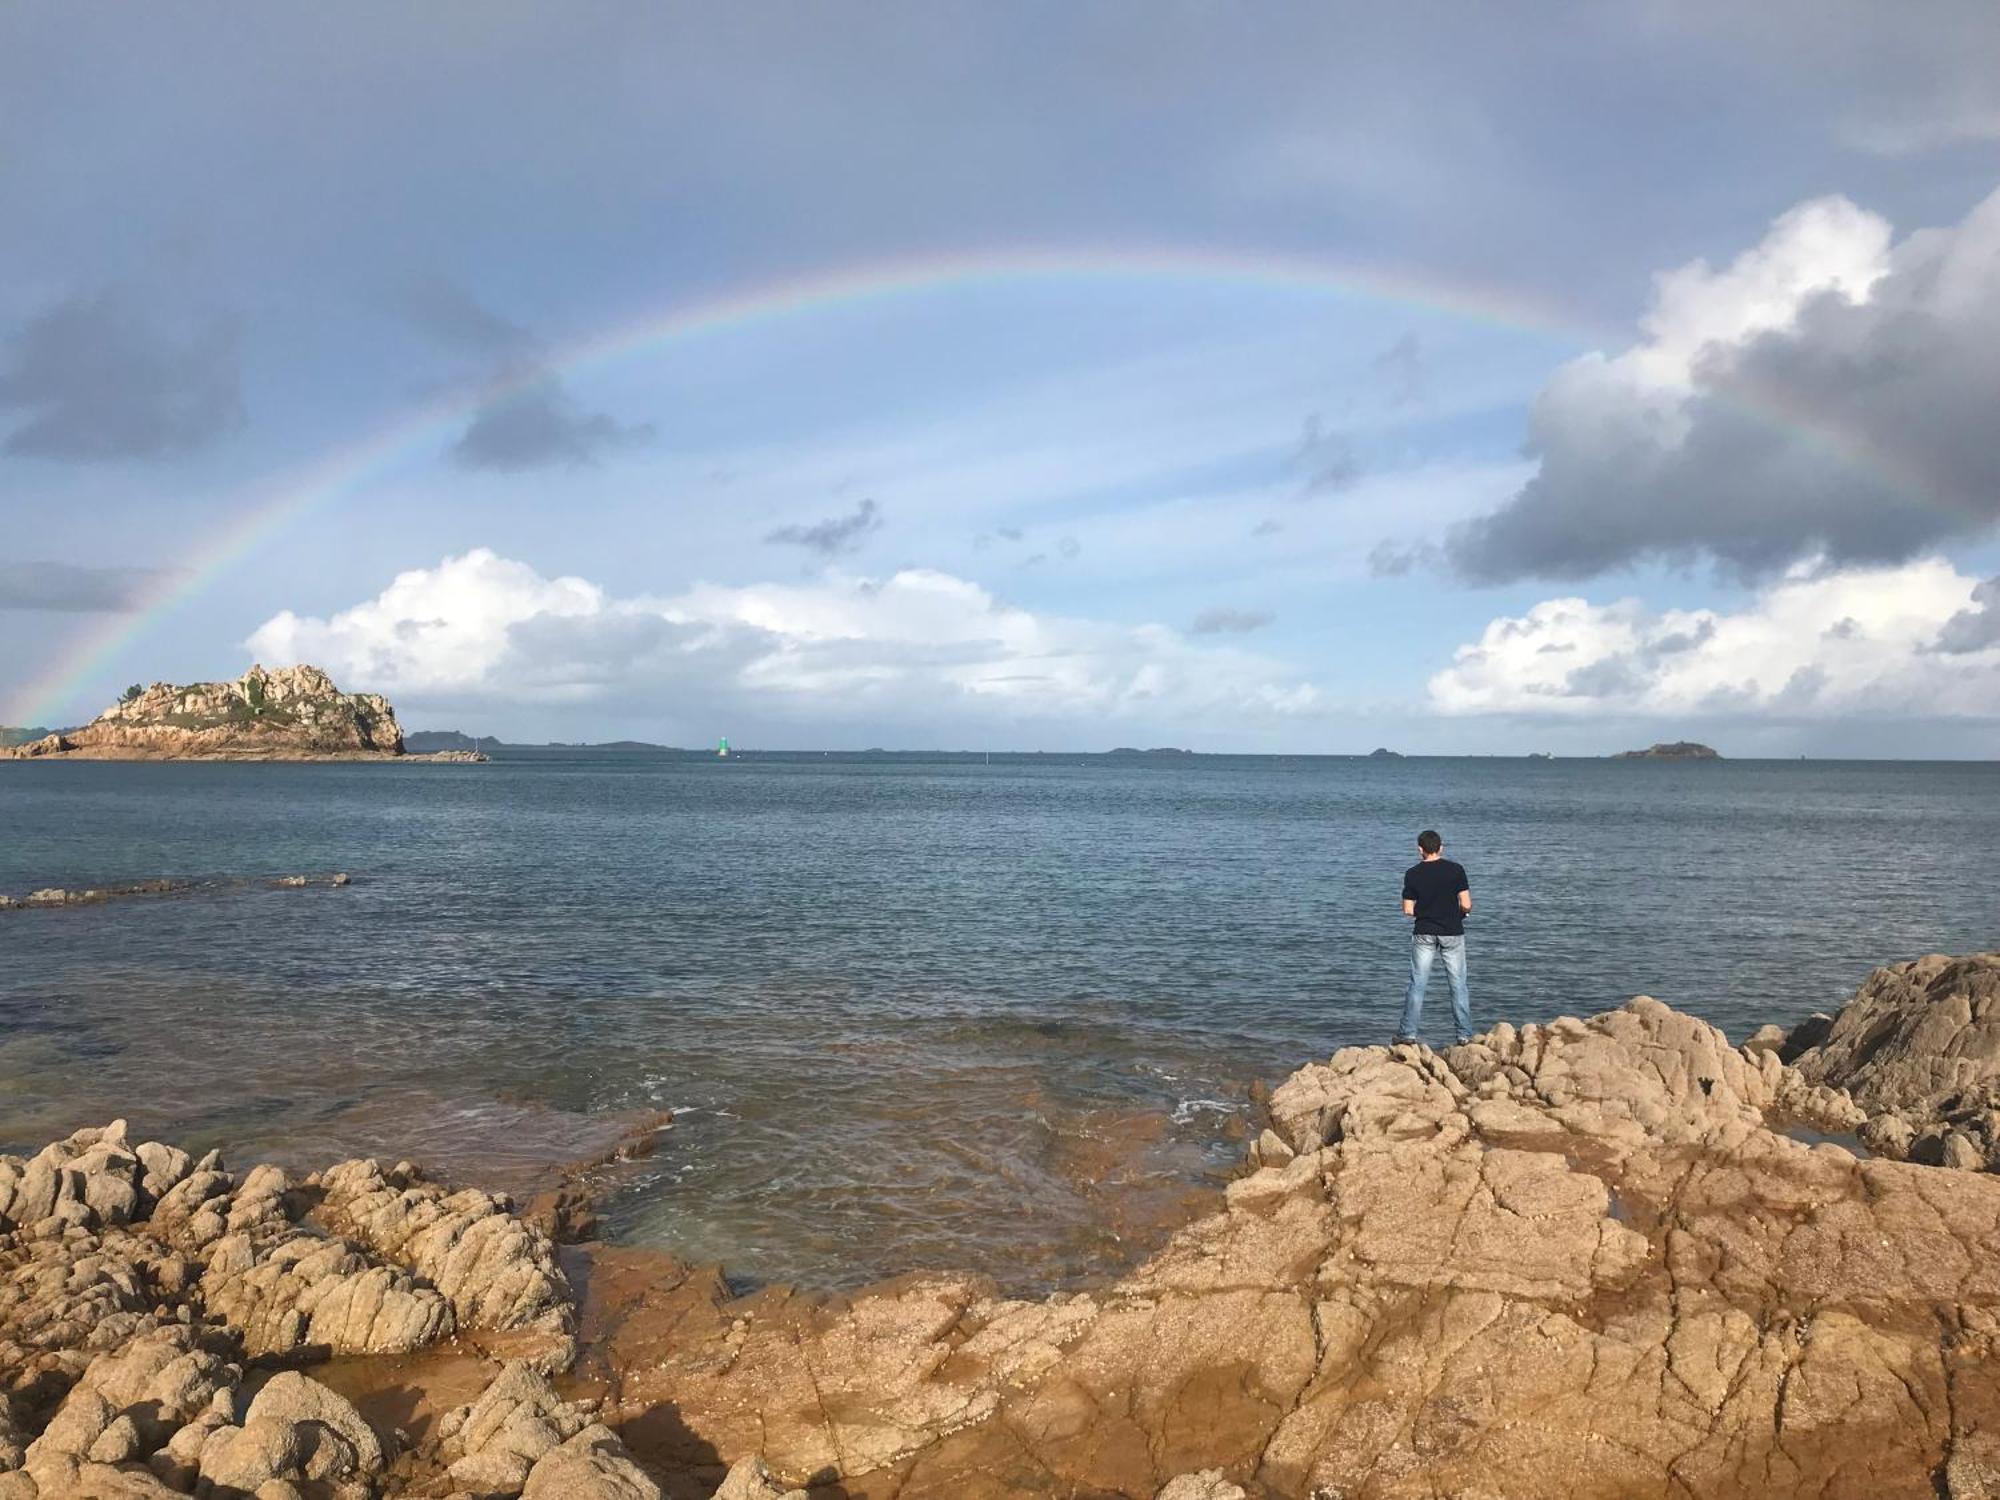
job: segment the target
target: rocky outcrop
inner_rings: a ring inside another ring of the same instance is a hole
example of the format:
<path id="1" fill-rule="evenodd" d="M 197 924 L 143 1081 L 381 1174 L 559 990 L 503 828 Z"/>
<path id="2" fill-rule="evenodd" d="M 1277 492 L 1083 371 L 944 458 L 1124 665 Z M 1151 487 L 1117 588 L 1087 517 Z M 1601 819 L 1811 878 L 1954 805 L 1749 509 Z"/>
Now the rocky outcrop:
<path id="1" fill-rule="evenodd" d="M 18 759 L 406 759 L 402 731 L 388 702 L 381 695 L 341 692 L 322 670 L 305 664 L 270 670 L 256 664 L 238 680 L 180 685 L 157 683 L 122 699 L 85 726 L 52 734 L 0 753 Z M 424 759 L 479 760 L 484 756 L 455 752 Z"/>
<path id="2" fill-rule="evenodd" d="M 969 1278 L 919 1277 L 829 1305 L 777 1290 L 739 1302 L 692 1275 L 584 1356 L 612 1418 L 657 1473 L 754 1452 L 788 1483 L 836 1484 L 847 1496 L 1196 1495 L 1268 1497 L 1934 1495 L 1953 1471 L 1968 1485 L 2000 1441 L 2000 1182 L 1794 1140 L 1790 1130 L 1844 1131 L 1862 1117 L 1849 1097 L 1762 1050 L 1738 1050 L 1714 1027 L 1644 998 L 1598 1018 L 1509 1028 L 1440 1055 L 1418 1047 L 1350 1049 L 1294 1074 L 1270 1099 L 1271 1124 L 1221 1212 L 1183 1231 L 1139 1270 L 1100 1293 L 1023 1302 Z M 675 1427 L 649 1440 L 650 1415 L 666 1410 Z"/>
<path id="3" fill-rule="evenodd" d="M 1982 1170 L 2000 1169 L 2000 953 L 1959 957 L 1933 955 L 1876 971 L 1837 1018 L 1814 1017 L 1791 1031 L 1780 1048 L 1802 1077 L 1847 1091 L 1867 1117 L 1860 1134 L 1872 1150 L 1889 1157 Z"/>
<path id="4" fill-rule="evenodd" d="M 660 1500 L 661 1489 L 633 1461 L 617 1437 L 575 1405 L 560 1398 L 546 1376 L 523 1364 L 509 1365 L 473 1404 L 447 1414 L 439 1429 L 447 1483 L 456 1490 L 472 1494 L 554 1500 Z"/>
<path id="5" fill-rule="evenodd" d="M 54 1141 L 30 1158 L 0 1157 L 0 1500 L 172 1495 L 360 1500 L 401 1491 L 394 1434 L 373 1427 L 345 1397 L 287 1364 L 409 1354 L 487 1330 L 505 1331 L 524 1368 L 559 1369 L 572 1359 L 570 1292 L 546 1235 L 515 1218 L 504 1200 L 479 1192 L 453 1193 L 409 1167 L 354 1160 L 297 1183 L 271 1164 L 235 1175 L 212 1153 L 199 1159 L 169 1144 L 132 1141 L 122 1121 Z M 479 1494 L 518 1494 L 547 1465 L 543 1494 L 655 1500 L 659 1491 L 634 1467 L 616 1438 L 549 1394 L 543 1418 L 550 1435 L 515 1489 L 480 1489 Z"/>
<path id="6" fill-rule="evenodd" d="M 1989 1008 L 2000 987 L 2000 958 L 1938 959 L 1882 970 L 1839 1017 L 1737 1048 L 1716 1028 L 1643 996 L 1609 1014 L 1494 1030 L 1441 1054 L 1416 1046 L 1348 1048 L 1286 1079 L 1219 1210 L 1182 1231 L 1136 1270 L 1095 1291 L 1021 1300 L 976 1277 L 919 1274 L 838 1299 L 777 1287 L 736 1298 L 718 1273 L 635 1251 L 588 1251 L 590 1298 L 579 1320 L 553 1247 L 502 1199 L 434 1184 L 412 1165 L 353 1161 L 295 1181 L 268 1165 L 243 1173 L 107 1126 L 0 1163 L 0 1495 L 431 1496 L 907 1500 L 1087 1495 L 1145 1500 L 1431 1500 L 1435 1497 L 1986 1497 L 2000 1478 L 2000 1174 L 1875 1156 L 1824 1138 L 1895 1115 L 1930 1130 L 1990 1087 Z M 385 1360 L 403 1413 L 429 1380 L 458 1392 L 409 1429 L 340 1387 Z"/>

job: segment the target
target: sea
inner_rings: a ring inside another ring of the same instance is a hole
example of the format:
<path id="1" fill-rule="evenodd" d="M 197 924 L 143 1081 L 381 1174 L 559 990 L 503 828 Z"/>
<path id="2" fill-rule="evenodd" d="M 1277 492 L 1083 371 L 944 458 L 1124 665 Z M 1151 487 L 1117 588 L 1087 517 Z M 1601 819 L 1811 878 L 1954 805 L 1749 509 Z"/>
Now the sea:
<path id="1" fill-rule="evenodd" d="M 610 1239 L 724 1265 L 736 1284 L 844 1288 L 917 1268 L 978 1271 L 1021 1293 L 1085 1284 L 1114 1272 L 1208 1202 L 1241 1157 L 1260 1082 L 1392 1032 L 1408 966 L 1399 884 L 1420 828 L 1435 827 L 1470 874 L 1469 965 L 1478 1023 L 1588 1015 L 1649 993 L 1744 1036 L 1839 1006 L 1875 966 L 1924 954 L 1995 948 L 2000 764 L 1075 755 L 675 754 L 545 750 L 457 764 L 0 764 L 0 893 L 174 879 L 190 889 L 75 908 L 0 911 L 0 1149 L 21 1152 L 79 1126 L 125 1116 L 137 1132 L 304 1170 L 359 1152 L 415 1160 L 438 1174 L 523 1195 L 635 1129 L 643 1154 L 596 1169 Z M 1425 1019 L 1431 1041 L 1450 1039 L 1442 974 Z M 352 883 L 277 887 L 279 877 L 336 873 Z"/>

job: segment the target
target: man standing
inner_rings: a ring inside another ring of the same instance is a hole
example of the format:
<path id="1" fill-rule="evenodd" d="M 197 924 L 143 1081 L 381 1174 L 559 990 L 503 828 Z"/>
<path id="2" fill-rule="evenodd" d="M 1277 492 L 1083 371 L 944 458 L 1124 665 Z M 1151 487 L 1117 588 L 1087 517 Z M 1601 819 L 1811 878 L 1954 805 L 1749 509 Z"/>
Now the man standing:
<path id="1" fill-rule="evenodd" d="M 1471 1039 L 1473 1027 L 1466 974 L 1464 918 L 1472 906 L 1466 872 L 1460 864 L 1443 858 L 1443 841 L 1437 831 L 1425 830 L 1417 837 L 1421 860 L 1405 873 L 1402 896 L 1403 915 L 1414 918 L 1409 987 L 1395 1043 L 1417 1042 L 1428 979 L 1435 960 L 1442 957 L 1451 988 L 1456 1038 L 1461 1044 Z"/>

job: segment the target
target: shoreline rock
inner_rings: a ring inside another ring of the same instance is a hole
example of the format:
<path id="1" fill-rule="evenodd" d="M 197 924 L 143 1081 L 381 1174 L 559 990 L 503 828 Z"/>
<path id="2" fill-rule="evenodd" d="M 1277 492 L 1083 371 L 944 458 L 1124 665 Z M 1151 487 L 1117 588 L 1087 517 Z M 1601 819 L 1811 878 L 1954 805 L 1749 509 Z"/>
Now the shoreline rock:
<path id="1" fill-rule="evenodd" d="M 978 1277 L 913 1274 L 843 1297 L 773 1287 L 737 1298 L 716 1269 L 604 1245 L 561 1251 L 503 1197 L 433 1182 L 411 1164 L 355 1160 L 295 1179 L 269 1165 L 241 1174 L 111 1124 L 0 1163 L 0 1500 L 61 1495 L 544 1496 L 753 1500 L 970 1500 L 1017 1495 L 1233 1500 L 1462 1496 L 1983 1496 L 2000 1473 L 2000 1174 L 1941 1144 L 1938 1166 L 1793 1138 L 1794 1122 L 1830 1135 L 1906 1119 L 1913 1137 L 1972 1140 L 2000 1082 L 2000 956 L 1925 959 L 1877 972 L 1840 1016 L 1734 1047 L 1717 1028 L 1644 996 L 1597 1017 L 1498 1027 L 1461 1047 L 1350 1047 L 1285 1079 L 1224 1203 L 1102 1290 L 1022 1299 Z"/>

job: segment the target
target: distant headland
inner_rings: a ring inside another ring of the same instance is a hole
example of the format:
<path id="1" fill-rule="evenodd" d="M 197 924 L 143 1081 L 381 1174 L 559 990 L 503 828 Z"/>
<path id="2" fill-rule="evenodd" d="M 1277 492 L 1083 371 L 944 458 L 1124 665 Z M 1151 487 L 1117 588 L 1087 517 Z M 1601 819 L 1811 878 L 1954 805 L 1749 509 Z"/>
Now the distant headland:
<path id="1" fill-rule="evenodd" d="M 1644 759 L 1700 760 L 1718 760 L 1722 758 L 1715 749 L 1700 743 L 1688 741 L 1657 743 L 1645 749 L 1618 752 L 1609 758 L 1621 760 Z"/>
<path id="2" fill-rule="evenodd" d="M 0 752 L 12 759 L 365 761 L 370 760 L 478 761 L 486 758 L 472 749 L 450 749 L 427 755 L 406 753 L 403 732 L 388 701 L 378 694 L 343 693 L 321 669 L 305 664 L 269 670 L 257 664 L 235 681 L 131 686 L 118 702 L 81 728 L 47 732 Z"/>

